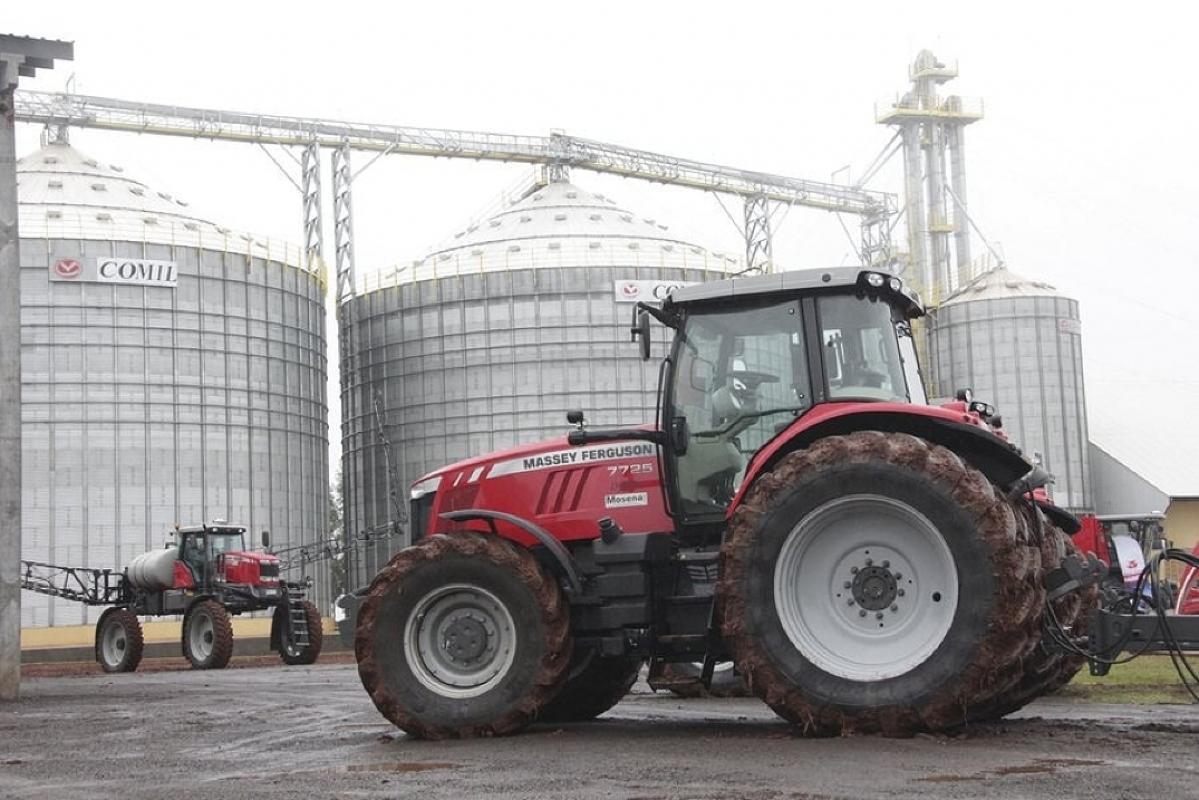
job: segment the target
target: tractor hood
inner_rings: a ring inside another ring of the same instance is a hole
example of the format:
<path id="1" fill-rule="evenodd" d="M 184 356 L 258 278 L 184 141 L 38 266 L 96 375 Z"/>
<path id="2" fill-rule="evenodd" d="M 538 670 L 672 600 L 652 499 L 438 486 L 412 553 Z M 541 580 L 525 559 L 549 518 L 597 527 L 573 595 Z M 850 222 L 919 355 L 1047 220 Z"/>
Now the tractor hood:
<path id="1" fill-rule="evenodd" d="M 480 479 L 559 466 L 585 465 L 615 458 L 627 458 L 637 456 L 657 457 L 656 446 L 643 440 L 579 446 L 571 446 L 564 435 L 462 460 L 440 468 L 420 478 L 411 485 L 410 498 L 417 499 L 439 489 L 445 479 L 457 486 L 466 483 L 477 483 Z M 637 427 L 643 430 L 654 430 L 652 423 Z"/>

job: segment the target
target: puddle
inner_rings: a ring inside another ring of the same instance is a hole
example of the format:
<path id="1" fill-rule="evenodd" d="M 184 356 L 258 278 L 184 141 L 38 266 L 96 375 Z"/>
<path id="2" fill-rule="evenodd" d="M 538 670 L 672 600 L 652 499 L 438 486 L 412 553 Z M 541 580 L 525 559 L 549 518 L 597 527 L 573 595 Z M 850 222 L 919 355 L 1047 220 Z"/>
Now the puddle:
<path id="1" fill-rule="evenodd" d="M 1099 760 L 1068 758 L 1050 758 L 1046 759 L 1037 759 L 1027 764 L 1021 765 L 1003 766 L 969 775 L 940 774 L 921 777 L 913 779 L 917 782 L 943 783 L 985 780 L 989 776 L 1053 774 L 1062 768 L 1098 766 L 1107 764 L 1107 762 Z"/>
<path id="2" fill-rule="evenodd" d="M 463 765 L 447 762 L 390 762 L 373 764 L 347 765 L 343 770 L 350 773 L 409 773 L 458 768 Z"/>

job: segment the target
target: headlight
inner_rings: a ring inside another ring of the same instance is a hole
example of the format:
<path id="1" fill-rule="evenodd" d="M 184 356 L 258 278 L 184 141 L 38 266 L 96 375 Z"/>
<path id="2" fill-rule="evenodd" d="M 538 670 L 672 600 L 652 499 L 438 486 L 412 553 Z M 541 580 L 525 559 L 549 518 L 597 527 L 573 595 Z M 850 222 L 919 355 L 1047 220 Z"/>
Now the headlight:
<path id="1" fill-rule="evenodd" d="M 885 277 L 881 274 L 877 273 L 867 273 L 866 280 L 871 287 L 878 288 L 883 287 L 886 281 Z"/>
<path id="2" fill-rule="evenodd" d="M 891 290 L 895 292 L 899 292 L 902 286 L 902 282 L 896 277 L 892 277 L 889 281 L 889 286 Z"/>

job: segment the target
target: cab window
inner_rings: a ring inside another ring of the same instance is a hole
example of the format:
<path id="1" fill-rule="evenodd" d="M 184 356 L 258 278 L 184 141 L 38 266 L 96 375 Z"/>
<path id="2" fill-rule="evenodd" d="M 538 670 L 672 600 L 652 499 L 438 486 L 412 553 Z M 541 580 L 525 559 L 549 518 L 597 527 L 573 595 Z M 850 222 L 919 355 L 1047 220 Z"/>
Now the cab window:
<path id="1" fill-rule="evenodd" d="M 672 391 L 672 417 L 687 421 L 686 451 L 675 458 L 679 498 L 687 515 L 723 512 L 738 489 L 750 457 L 812 404 L 798 303 L 790 302 L 732 311 L 691 312 L 680 335 Z"/>

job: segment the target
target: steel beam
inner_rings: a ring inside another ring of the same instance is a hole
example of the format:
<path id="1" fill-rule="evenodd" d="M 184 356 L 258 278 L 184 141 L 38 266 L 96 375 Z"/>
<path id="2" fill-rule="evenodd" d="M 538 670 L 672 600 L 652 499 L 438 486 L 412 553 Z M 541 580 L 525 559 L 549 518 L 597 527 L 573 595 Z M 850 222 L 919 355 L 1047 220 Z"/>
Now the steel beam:
<path id="1" fill-rule="evenodd" d="M 354 257 L 352 213 L 352 183 L 353 179 L 350 163 L 350 148 L 344 142 L 342 146 L 332 151 L 332 185 L 334 209 L 334 224 L 336 279 L 337 290 L 334 296 L 339 306 L 354 294 L 356 277 Z"/>
<path id="2" fill-rule="evenodd" d="M 772 245 L 769 202 L 763 194 L 745 197 L 744 206 L 744 233 L 746 241 L 746 253 L 745 272 L 767 274 L 773 271 Z"/>
<path id="3" fill-rule="evenodd" d="M 305 145 L 301 159 L 301 186 L 303 214 L 304 257 L 307 268 L 314 271 L 320 271 L 323 260 L 323 228 L 320 177 L 320 148 L 314 140 Z"/>
<path id="4" fill-rule="evenodd" d="M 556 133 L 549 137 L 348 122 L 141 103 L 112 98 L 36 92 L 19 92 L 17 116 L 22 121 L 197 138 L 305 146 L 314 141 L 321 146 L 421 156 L 550 164 L 741 196 L 761 195 L 778 202 L 855 214 L 873 213 L 888 206 L 885 193 L 835 184 L 751 171 Z"/>

